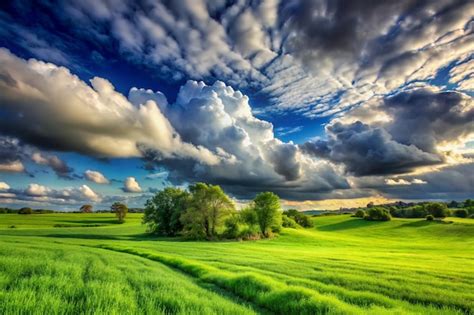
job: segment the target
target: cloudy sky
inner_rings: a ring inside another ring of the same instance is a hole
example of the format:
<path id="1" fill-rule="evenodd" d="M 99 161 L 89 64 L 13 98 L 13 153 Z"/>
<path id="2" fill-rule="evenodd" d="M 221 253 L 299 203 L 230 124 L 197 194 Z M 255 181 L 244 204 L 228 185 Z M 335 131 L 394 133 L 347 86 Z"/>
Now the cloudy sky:
<path id="1" fill-rule="evenodd" d="M 306 209 L 364 205 L 369 200 L 380 202 L 395 200 L 459 200 L 474 196 L 474 1 L 373 0 L 285 0 L 237 1 L 215 0 L 65 1 L 4 1 L 0 6 L 0 205 L 14 207 L 29 205 L 36 208 L 77 209 L 80 204 L 92 203 L 96 209 L 108 208 L 113 201 L 122 201 L 139 208 L 155 191 L 170 185 L 185 186 L 198 180 L 218 184 L 239 202 L 251 199 L 259 191 L 272 191 L 280 195 L 286 207 Z"/>

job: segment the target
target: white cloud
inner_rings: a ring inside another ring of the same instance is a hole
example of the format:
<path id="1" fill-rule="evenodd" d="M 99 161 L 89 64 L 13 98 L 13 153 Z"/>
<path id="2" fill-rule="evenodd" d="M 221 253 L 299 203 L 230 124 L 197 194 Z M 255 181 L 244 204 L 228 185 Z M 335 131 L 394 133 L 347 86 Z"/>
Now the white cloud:
<path id="1" fill-rule="evenodd" d="M 10 188 L 10 186 L 5 182 L 0 182 L 0 191 L 2 191 L 9 190 Z"/>
<path id="2" fill-rule="evenodd" d="M 26 169 L 25 168 L 22 162 L 18 160 L 16 161 L 0 164 L 0 172 L 22 172 Z"/>
<path id="3" fill-rule="evenodd" d="M 47 193 L 51 191 L 50 189 L 45 186 L 34 183 L 28 185 L 27 189 L 25 189 L 25 193 L 30 196 L 43 196 L 47 195 Z"/>
<path id="4" fill-rule="evenodd" d="M 386 179 L 385 182 L 387 185 L 392 186 L 406 186 L 414 184 L 414 185 L 427 184 L 427 182 L 423 180 L 415 178 L 411 180 L 401 179 L 403 178 L 395 179 Z"/>
<path id="5" fill-rule="evenodd" d="M 86 170 L 84 173 L 85 178 L 90 181 L 94 182 L 98 184 L 109 184 L 110 182 L 103 174 L 97 171 L 90 170 Z"/>
<path id="6" fill-rule="evenodd" d="M 139 184 L 134 177 L 127 177 L 124 182 L 123 192 L 137 193 L 142 191 L 142 189 Z"/>

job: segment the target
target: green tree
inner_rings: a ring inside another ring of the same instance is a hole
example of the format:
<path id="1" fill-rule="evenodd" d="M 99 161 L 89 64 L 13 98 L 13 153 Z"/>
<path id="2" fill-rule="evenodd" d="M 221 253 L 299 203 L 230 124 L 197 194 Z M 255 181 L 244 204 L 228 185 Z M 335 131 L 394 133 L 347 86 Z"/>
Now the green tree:
<path id="1" fill-rule="evenodd" d="M 179 219 L 186 209 L 186 203 L 189 197 L 189 193 L 179 188 L 168 187 L 163 190 L 158 192 L 150 199 L 146 201 L 143 220 L 143 223 L 148 225 L 148 230 L 153 233 L 163 235 L 174 236 L 182 230 L 183 225 Z"/>
<path id="2" fill-rule="evenodd" d="M 258 225 L 262 234 L 267 238 L 270 234 L 273 227 L 277 229 L 281 228 L 282 222 L 282 215 L 279 197 L 275 194 L 271 192 L 264 192 L 258 194 L 253 201 L 253 208 L 256 214 Z"/>
<path id="3" fill-rule="evenodd" d="M 429 214 L 433 215 L 433 217 L 438 218 L 444 218 L 448 216 L 449 214 L 449 212 L 446 204 L 437 202 L 434 202 L 427 204 L 425 207 Z"/>
<path id="4" fill-rule="evenodd" d="M 28 207 L 25 207 L 21 208 L 18 212 L 18 214 L 32 214 L 33 212 L 34 211 L 30 208 Z"/>
<path id="5" fill-rule="evenodd" d="M 454 215 L 457 217 L 463 218 L 467 218 L 468 216 L 468 211 L 465 209 L 459 209 L 454 211 Z"/>
<path id="6" fill-rule="evenodd" d="M 359 209 L 359 210 L 356 211 L 354 215 L 355 217 L 364 218 L 366 214 L 364 210 Z"/>
<path id="7" fill-rule="evenodd" d="M 80 211 L 83 213 L 92 213 L 93 209 L 93 206 L 89 204 L 85 204 L 80 207 Z"/>
<path id="8" fill-rule="evenodd" d="M 124 204 L 119 202 L 115 202 L 111 207 L 112 212 L 114 212 L 120 223 L 123 223 L 127 214 L 128 210 L 128 207 Z"/>
<path id="9" fill-rule="evenodd" d="M 186 235 L 192 238 L 206 238 L 211 239 L 217 236 L 218 230 L 222 228 L 224 222 L 227 217 L 235 212 L 235 208 L 234 204 L 230 199 L 218 185 L 210 185 L 203 183 L 197 183 L 189 187 L 190 195 L 188 199 L 186 211 L 181 216 L 181 221 L 184 226 L 184 231 Z"/>
<path id="10" fill-rule="evenodd" d="M 364 218 L 369 221 L 389 221 L 391 220 L 391 216 L 389 212 L 389 211 L 384 208 L 380 207 L 374 207 L 367 210 L 367 214 Z"/>

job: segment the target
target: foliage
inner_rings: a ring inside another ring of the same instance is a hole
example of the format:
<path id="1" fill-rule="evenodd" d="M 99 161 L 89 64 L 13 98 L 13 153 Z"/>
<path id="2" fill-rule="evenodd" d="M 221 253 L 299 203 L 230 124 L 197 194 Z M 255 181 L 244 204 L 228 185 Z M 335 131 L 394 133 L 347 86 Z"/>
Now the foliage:
<path id="1" fill-rule="evenodd" d="M 427 210 L 429 214 L 433 215 L 433 217 L 438 218 L 444 218 L 448 216 L 449 215 L 449 211 L 446 204 L 438 202 L 431 202 L 433 203 L 428 203 L 426 206 L 426 210 Z"/>
<path id="2" fill-rule="evenodd" d="M 283 214 L 291 218 L 299 225 L 306 228 L 313 227 L 313 223 L 308 215 L 305 214 L 295 209 L 290 209 L 285 211 L 284 210 Z"/>
<path id="3" fill-rule="evenodd" d="M 426 218 L 427 221 L 433 221 L 434 219 L 433 215 L 429 214 L 431 215 L 427 215 Z"/>
<path id="4" fill-rule="evenodd" d="M 189 187 L 190 194 L 186 208 L 180 219 L 184 226 L 183 231 L 187 237 L 195 239 L 201 239 L 203 238 L 212 239 L 218 236 L 218 232 L 224 227 L 224 222 L 226 218 L 235 212 L 235 208 L 234 204 L 230 199 L 223 191 L 220 186 L 214 185 L 210 185 L 203 183 L 197 183 Z"/>
<path id="5" fill-rule="evenodd" d="M 365 219 L 369 221 L 389 221 L 391 220 L 391 216 L 389 212 L 384 208 L 380 207 L 373 207 L 368 209 L 367 214 L 364 218 Z"/>
<path id="6" fill-rule="evenodd" d="M 360 209 L 361 210 L 357 210 L 354 215 L 354 217 L 364 218 L 366 214 L 365 211 Z"/>
<path id="7" fill-rule="evenodd" d="M 282 216 L 280 202 L 279 197 L 275 194 L 271 192 L 262 192 L 257 195 L 254 199 L 252 203 L 252 209 L 256 212 L 257 221 L 260 231 L 263 236 L 267 237 L 271 235 L 272 230 L 276 230 L 281 226 Z"/>
<path id="8" fill-rule="evenodd" d="M 80 212 L 85 213 L 92 213 L 93 209 L 93 206 L 89 204 L 85 204 L 80 207 Z"/>
<path id="9" fill-rule="evenodd" d="M 18 214 L 32 214 L 33 212 L 34 211 L 30 208 L 28 207 L 25 207 L 21 208 L 18 212 Z"/>
<path id="10" fill-rule="evenodd" d="M 148 229 L 151 233 L 168 236 L 174 236 L 181 232 L 183 225 L 179 219 L 186 209 L 186 204 L 189 198 L 189 193 L 179 188 L 174 188 L 168 187 L 163 190 L 158 192 L 150 199 L 146 201 L 143 223 L 148 225 Z"/>
<path id="11" fill-rule="evenodd" d="M 124 204 L 119 202 L 115 202 L 111 207 L 111 211 L 115 214 L 119 222 L 122 223 L 124 222 L 128 211 L 128 207 Z"/>
<path id="12" fill-rule="evenodd" d="M 423 205 L 416 205 L 414 206 L 405 208 L 395 209 L 391 211 L 390 212 L 392 216 L 402 218 L 425 218 L 429 213 L 425 206 Z"/>
<path id="13" fill-rule="evenodd" d="M 454 215 L 457 217 L 464 218 L 468 217 L 468 213 L 469 214 L 467 210 L 465 209 L 458 209 L 454 211 Z"/>
<path id="14" fill-rule="evenodd" d="M 298 226 L 298 225 L 294 219 L 292 218 L 294 217 L 290 217 L 286 214 L 283 214 L 282 217 L 282 226 L 286 228 L 297 228 Z"/>

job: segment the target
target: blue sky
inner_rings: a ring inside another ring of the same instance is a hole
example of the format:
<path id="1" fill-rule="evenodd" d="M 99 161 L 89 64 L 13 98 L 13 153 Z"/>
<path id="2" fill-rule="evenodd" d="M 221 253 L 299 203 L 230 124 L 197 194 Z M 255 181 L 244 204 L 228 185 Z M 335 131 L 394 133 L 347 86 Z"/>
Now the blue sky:
<path id="1" fill-rule="evenodd" d="M 74 210 L 83 203 L 93 203 L 96 208 L 108 208 L 113 201 L 122 201 L 139 208 L 154 191 L 168 185 L 185 185 L 198 180 L 218 184 L 238 201 L 248 200 L 260 191 L 269 190 L 281 195 L 284 205 L 306 209 L 358 205 L 370 200 L 464 199 L 473 196 L 474 74 L 474 4 L 469 1 L 443 1 L 429 2 L 413 0 L 379 2 L 306 0 L 218 1 L 10 1 L 0 6 L 0 204 L 13 207 L 27 206 Z"/>

